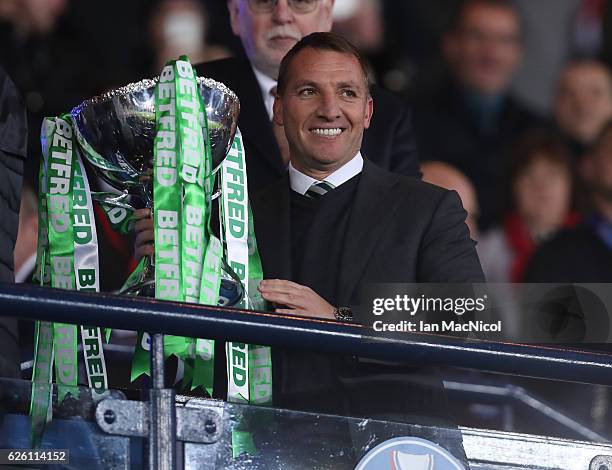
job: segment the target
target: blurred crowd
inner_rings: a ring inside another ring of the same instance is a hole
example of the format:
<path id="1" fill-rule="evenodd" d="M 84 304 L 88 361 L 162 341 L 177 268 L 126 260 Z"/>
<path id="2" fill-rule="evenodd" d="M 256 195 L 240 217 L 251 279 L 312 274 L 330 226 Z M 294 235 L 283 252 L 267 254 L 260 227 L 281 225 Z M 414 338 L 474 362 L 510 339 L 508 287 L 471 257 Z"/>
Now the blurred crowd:
<path id="1" fill-rule="evenodd" d="M 333 29 L 350 39 L 367 55 L 373 70 L 373 80 L 410 103 L 424 180 L 458 191 L 468 213 L 468 224 L 489 281 L 612 281 L 612 109 L 612 78 L 608 64 L 612 61 L 612 6 L 604 0 L 479 0 L 464 2 L 453 0 L 335 0 Z M 28 112 L 29 142 L 25 182 L 36 191 L 36 174 L 40 152 L 39 131 L 43 117 L 67 112 L 83 100 L 107 90 L 157 74 L 166 60 L 186 53 L 194 64 L 243 53 L 240 42 L 232 34 L 224 0 L 145 0 L 90 2 L 67 0 L 0 0 L 0 62 L 20 90 Z"/>

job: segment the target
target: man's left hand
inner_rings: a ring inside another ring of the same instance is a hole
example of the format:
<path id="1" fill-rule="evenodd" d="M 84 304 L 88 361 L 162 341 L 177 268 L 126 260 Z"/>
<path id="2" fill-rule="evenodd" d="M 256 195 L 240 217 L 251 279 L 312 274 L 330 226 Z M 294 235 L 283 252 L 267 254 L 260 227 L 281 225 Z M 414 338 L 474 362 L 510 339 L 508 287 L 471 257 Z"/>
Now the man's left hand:
<path id="1" fill-rule="evenodd" d="M 287 280 L 262 280 L 258 288 L 262 296 L 266 301 L 286 306 L 290 308 L 278 308 L 274 310 L 279 313 L 290 314 L 312 317 L 330 319 L 335 319 L 334 312 L 334 307 L 310 288 Z"/>

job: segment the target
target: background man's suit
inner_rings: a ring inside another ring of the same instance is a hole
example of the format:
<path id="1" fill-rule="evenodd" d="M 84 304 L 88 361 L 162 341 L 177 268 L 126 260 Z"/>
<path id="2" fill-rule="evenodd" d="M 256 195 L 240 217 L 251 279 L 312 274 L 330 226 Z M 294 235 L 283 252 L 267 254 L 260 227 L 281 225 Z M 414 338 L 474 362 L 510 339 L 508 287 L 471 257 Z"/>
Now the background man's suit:
<path id="1" fill-rule="evenodd" d="M 14 267 L 13 252 L 16 240 L 19 221 L 19 210 L 24 161 L 26 157 L 27 129 L 25 107 L 14 84 L 2 68 L 0 68 L 0 228 L 0 282 L 14 282 Z M 0 318 L 0 376 L 8 376 L 19 377 L 19 353 L 17 341 L 17 326 L 16 319 L 10 318 Z"/>
<path id="2" fill-rule="evenodd" d="M 262 188 L 284 175 L 287 170 L 282 161 L 279 149 L 273 133 L 271 123 L 262 98 L 261 90 L 249 61 L 245 56 L 214 61 L 196 65 L 197 76 L 205 76 L 224 83 L 237 94 L 240 100 L 241 108 L 238 124 L 242 132 L 247 154 L 247 168 L 250 194 Z M 374 112 L 371 128 L 365 131 L 362 147 L 362 154 L 383 168 L 397 173 L 420 178 L 419 164 L 410 111 L 400 98 L 374 85 L 371 90 L 374 101 Z"/>
<path id="3" fill-rule="evenodd" d="M 456 193 L 409 178 L 387 172 L 366 160 L 359 180 L 351 210 L 343 252 L 340 258 L 340 277 L 335 297 L 326 300 L 336 306 L 357 305 L 359 300 L 360 287 L 369 282 L 483 282 L 484 276 L 465 223 L 465 212 Z M 431 424 L 449 424 L 441 381 L 435 373 L 415 367 L 393 366 L 360 362 L 358 358 L 335 356 L 309 351 L 275 349 L 273 353 L 273 381 L 275 406 L 319 412 L 375 417 Z M 255 229 L 265 279 L 292 279 L 290 244 L 290 184 L 287 176 L 251 196 Z"/>

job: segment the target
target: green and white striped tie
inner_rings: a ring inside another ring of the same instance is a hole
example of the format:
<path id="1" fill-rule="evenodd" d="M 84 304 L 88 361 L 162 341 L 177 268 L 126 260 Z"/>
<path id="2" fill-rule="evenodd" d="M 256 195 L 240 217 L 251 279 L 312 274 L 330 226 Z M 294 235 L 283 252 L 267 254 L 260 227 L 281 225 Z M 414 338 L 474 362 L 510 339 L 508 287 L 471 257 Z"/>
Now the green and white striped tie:
<path id="1" fill-rule="evenodd" d="M 324 195 L 329 191 L 330 191 L 336 187 L 334 185 L 325 181 L 320 181 L 322 182 L 313 183 L 307 191 L 305 195 L 313 199 L 317 199 Z"/>

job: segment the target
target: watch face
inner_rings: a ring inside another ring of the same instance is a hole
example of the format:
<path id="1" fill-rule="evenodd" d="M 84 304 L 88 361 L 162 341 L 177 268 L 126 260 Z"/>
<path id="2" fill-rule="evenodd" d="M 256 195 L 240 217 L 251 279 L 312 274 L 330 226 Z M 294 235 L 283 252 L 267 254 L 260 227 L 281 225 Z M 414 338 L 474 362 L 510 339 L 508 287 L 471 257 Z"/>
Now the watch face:
<path id="1" fill-rule="evenodd" d="M 340 307 L 335 310 L 335 316 L 337 320 L 344 321 L 352 321 L 353 319 L 353 313 L 351 309 L 347 307 Z"/>

